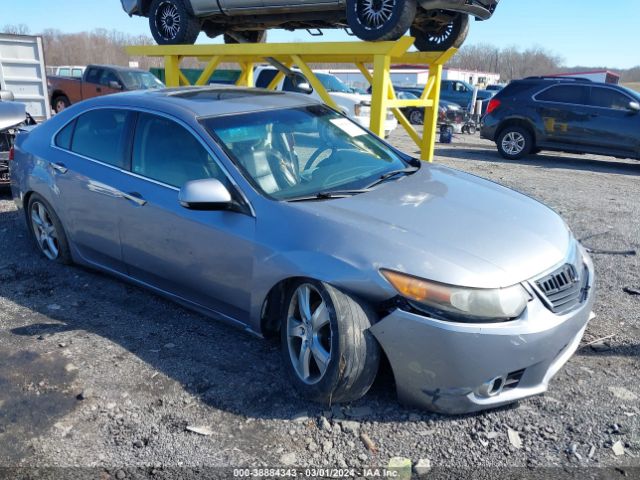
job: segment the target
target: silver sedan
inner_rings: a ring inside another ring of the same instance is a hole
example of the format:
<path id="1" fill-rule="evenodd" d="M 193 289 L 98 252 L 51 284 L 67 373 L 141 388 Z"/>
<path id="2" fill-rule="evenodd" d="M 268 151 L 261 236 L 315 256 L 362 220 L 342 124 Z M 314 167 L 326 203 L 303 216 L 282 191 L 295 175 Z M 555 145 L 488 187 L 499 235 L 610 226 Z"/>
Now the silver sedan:
<path id="1" fill-rule="evenodd" d="M 280 336 L 285 364 L 295 390 L 308 399 L 324 403 L 353 401 L 365 395 L 376 377 L 381 356 L 389 358 L 400 401 L 451 414 L 495 407 L 546 391 L 552 377 L 575 351 L 591 315 L 594 281 L 593 262 L 558 215 L 535 200 L 478 177 L 440 166 L 421 163 L 384 142 L 347 118 L 303 95 L 221 87 L 138 92 L 102 97 L 78 104 L 17 139 L 11 167 L 12 192 L 37 247 L 48 260 L 88 266 L 150 289 L 189 307 L 262 336 Z"/>

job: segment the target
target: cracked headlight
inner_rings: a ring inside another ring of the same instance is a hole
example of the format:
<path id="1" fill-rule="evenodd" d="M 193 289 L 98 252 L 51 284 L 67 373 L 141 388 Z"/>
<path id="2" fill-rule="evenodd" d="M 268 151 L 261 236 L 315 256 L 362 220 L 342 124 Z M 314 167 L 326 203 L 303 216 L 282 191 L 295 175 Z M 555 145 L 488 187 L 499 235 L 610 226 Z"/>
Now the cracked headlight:
<path id="1" fill-rule="evenodd" d="M 382 274 L 396 290 L 416 308 L 434 316 L 449 320 L 465 322 L 482 321 L 502 321 L 512 319 L 521 315 L 531 298 L 528 292 L 519 284 L 507 288 L 493 289 L 479 289 L 454 286 L 425 280 L 402 273 L 388 270 L 381 270 Z"/>

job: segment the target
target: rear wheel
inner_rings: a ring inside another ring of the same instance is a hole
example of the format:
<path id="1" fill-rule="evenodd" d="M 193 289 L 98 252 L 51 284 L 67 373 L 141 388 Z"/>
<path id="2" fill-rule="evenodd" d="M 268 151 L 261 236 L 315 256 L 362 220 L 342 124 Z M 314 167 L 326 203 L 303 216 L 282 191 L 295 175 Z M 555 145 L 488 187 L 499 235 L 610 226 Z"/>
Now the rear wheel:
<path id="1" fill-rule="evenodd" d="M 68 264 L 72 262 L 68 241 L 62 223 L 53 209 L 47 201 L 39 195 L 34 193 L 29 200 L 27 209 L 29 230 L 40 252 L 49 260 L 61 263 Z"/>
<path id="2" fill-rule="evenodd" d="M 497 147 L 500 154 L 503 158 L 511 160 L 522 158 L 530 153 L 533 148 L 533 138 L 530 132 L 524 128 L 519 126 L 506 126 L 501 132 L 497 140 Z"/>
<path id="3" fill-rule="evenodd" d="M 201 30 L 201 22 L 189 12 L 182 0 L 154 0 L 149 10 L 149 21 L 151 32 L 158 45 L 194 44 Z"/>
<path id="4" fill-rule="evenodd" d="M 362 40 L 369 41 L 398 40 L 406 32 L 414 21 L 417 7 L 416 0 L 347 0 L 347 18 L 348 24 L 353 33 Z"/>
<path id="5" fill-rule="evenodd" d="M 64 94 L 53 99 L 52 106 L 55 113 L 59 113 L 63 111 L 71 105 L 70 100 Z"/>
<path id="6" fill-rule="evenodd" d="M 458 48 L 462 46 L 469 32 L 469 15 L 458 13 L 440 12 L 430 19 L 414 24 L 411 28 L 410 33 L 415 39 L 414 46 L 421 51 L 443 51 L 452 48 Z"/>
<path id="7" fill-rule="evenodd" d="M 282 351 L 286 367 L 295 389 L 304 397 L 313 401 L 325 403 L 353 401 L 362 397 L 370 388 L 376 376 L 380 358 L 379 346 L 368 329 L 374 321 L 374 315 L 367 306 L 354 298 L 324 283 L 313 280 L 305 280 L 296 283 L 288 293 L 283 314 L 281 330 Z"/>

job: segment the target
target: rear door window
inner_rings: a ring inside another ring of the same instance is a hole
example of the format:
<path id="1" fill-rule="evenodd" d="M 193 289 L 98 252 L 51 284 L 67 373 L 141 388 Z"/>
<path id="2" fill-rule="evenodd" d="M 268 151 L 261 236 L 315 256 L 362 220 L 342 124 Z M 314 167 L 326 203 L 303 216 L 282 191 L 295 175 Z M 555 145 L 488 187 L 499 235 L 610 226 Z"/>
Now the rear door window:
<path id="1" fill-rule="evenodd" d="M 610 88 L 596 87 L 591 87 L 590 105 L 595 107 L 619 110 L 627 110 L 631 101 L 633 101 L 625 95 Z"/>
<path id="2" fill-rule="evenodd" d="M 76 126 L 71 144 L 71 150 L 75 153 L 120 168 L 126 168 L 126 146 L 128 138 L 130 114 L 126 110 L 108 109 L 98 109 L 83 114 L 76 121 Z"/>
<path id="3" fill-rule="evenodd" d="M 541 92 L 536 95 L 536 100 L 540 101 L 570 104 L 583 105 L 587 104 L 588 92 L 588 88 L 584 86 L 574 85 L 558 85 L 549 88 Z"/>

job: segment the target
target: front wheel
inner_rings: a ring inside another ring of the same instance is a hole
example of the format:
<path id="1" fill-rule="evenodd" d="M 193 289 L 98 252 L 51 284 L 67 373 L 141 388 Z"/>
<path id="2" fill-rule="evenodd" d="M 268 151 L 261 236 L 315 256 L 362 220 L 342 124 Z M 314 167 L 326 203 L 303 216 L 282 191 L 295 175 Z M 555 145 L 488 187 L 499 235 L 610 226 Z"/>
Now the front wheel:
<path id="1" fill-rule="evenodd" d="M 149 21 L 151 33 L 156 41 L 159 45 L 169 45 L 194 44 L 201 30 L 201 22 L 189 12 L 182 0 L 154 0 L 149 10 Z"/>
<path id="2" fill-rule="evenodd" d="M 411 36 L 415 37 L 414 46 L 421 51 L 442 51 L 452 48 L 460 48 L 466 39 L 469 31 L 469 16 L 461 13 L 457 13 L 443 17 L 444 12 L 435 17 L 419 24 L 415 24 L 411 27 L 410 32 Z"/>
<path id="3" fill-rule="evenodd" d="M 347 0 L 347 22 L 353 33 L 362 40 L 369 41 L 397 40 L 409 29 L 415 18 L 417 7 L 417 0 Z"/>
<path id="4" fill-rule="evenodd" d="M 365 304 L 325 283 L 312 280 L 304 280 L 296 283 L 288 292 L 281 327 L 281 339 L 284 361 L 294 387 L 304 398 L 325 404 L 357 400 L 365 395 L 375 380 L 380 358 L 379 346 L 368 329 L 374 321 L 374 315 Z"/>
<path id="5" fill-rule="evenodd" d="M 411 124 L 416 125 L 423 125 L 424 123 L 424 114 L 423 110 L 415 109 L 410 112 L 409 116 L 409 120 Z"/>
<path id="6" fill-rule="evenodd" d="M 520 159 L 529 154 L 533 148 L 533 138 L 530 132 L 524 128 L 517 126 L 507 126 L 502 131 L 498 137 L 497 142 L 497 147 L 500 154 L 503 158 L 510 160 Z"/>

